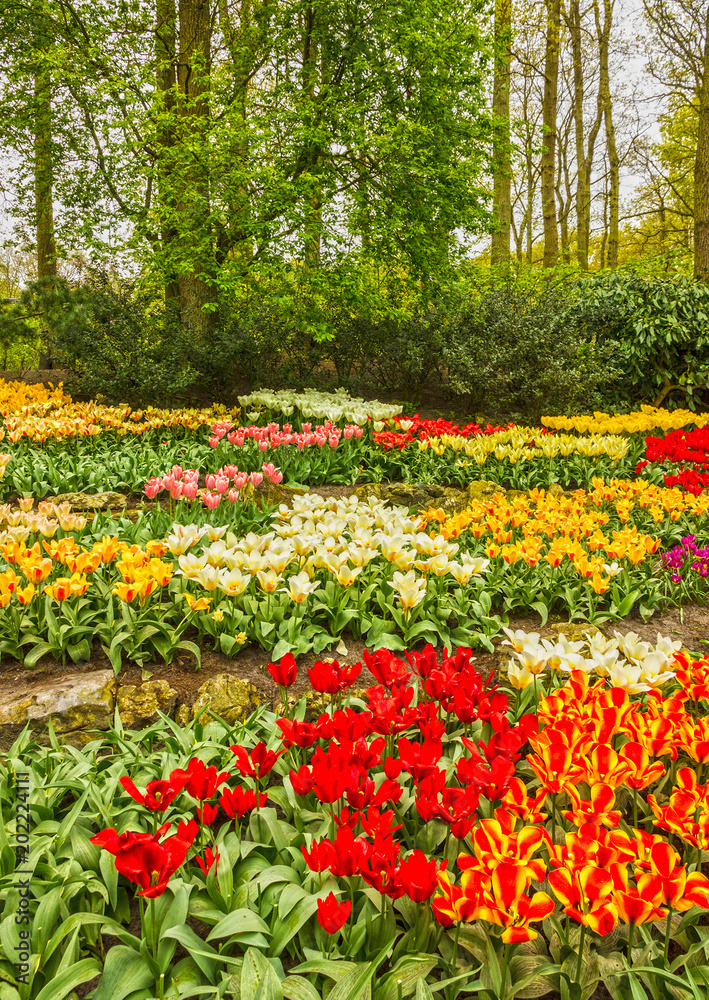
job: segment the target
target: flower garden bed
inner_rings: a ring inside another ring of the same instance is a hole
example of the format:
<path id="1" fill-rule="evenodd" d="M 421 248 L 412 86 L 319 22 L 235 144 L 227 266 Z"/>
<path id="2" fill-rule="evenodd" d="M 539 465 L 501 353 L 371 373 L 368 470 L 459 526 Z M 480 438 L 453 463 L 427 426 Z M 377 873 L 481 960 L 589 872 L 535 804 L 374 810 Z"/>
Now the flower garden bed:
<path id="1" fill-rule="evenodd" d="M 701 656 L 706 627 L 709 492 L 666 481 L 657 455 L 678 455 L 675 439 L 699 441 L 703 419 L 649 410 L 623 417 L 545 418 L 540 428 L 448 425 L 338 394 L 257 393 L 241 400 L 242 410 L 141 411 L 70 402 L 58 388 L 0 386 L 3 444 L 0 522 L 0 1000 L 141 1000 L 190 996 L 349 1000 L 560 997 L 703 997 L 709 987 L 707 821 L 709 662 Z M 77 496 L 115 490 L 112 511 Z M 665 450 L 646 435 L 664 431 Z M 76 492 L 74 508 L 56 495 Z"/>

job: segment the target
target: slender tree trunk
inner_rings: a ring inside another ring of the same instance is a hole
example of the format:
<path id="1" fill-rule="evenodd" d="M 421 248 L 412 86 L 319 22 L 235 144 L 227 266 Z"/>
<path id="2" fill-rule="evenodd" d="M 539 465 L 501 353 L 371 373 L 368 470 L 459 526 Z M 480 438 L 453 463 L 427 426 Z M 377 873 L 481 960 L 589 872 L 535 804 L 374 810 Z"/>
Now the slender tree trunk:
<path id="1" fill-rule="evenodd" d="M 704 281 L 709 281 L 709 8 L 707 8 L 704 45 L 703 73 L 698 94 L 699 100 L 699 114 L 696 155 L 694 171 L 694 274 Z"/>
<path id="2" fill-rule="evenodd" d="M 158 151 L 158 187 L 161 210 L 166 217 L 161 228 L 161 239 L 165 268 L 164 291 L 165 302 L 169 313 L 179 315 L 180 295 L 179 279 L 174 270 L 173 263 L 178 233 L 174 224 L 174 191 L 173 164 L 175 93 L 176 75 L 175 71 L 176 23 L 175 0 L 157 0 L 155 38 L 156 72 L 156 85 L 160 120 L 157 139 Z"/>
<path id="3" fill-rule="evenodd" d="M 313 148 L 312 153 L 313 165 L 311 169 L 312 187 L 307 197 L 306 218 L 304 232 L 304 260 L 307 269 L 316 269 L 320 266 L 322 245 L 322 185 L 319 178 L 320 160 L 323 150 Z M 318 63 L 322 41 L 319 36 L 321 27 L 316 6 L 306 8 L 303 39 L 303 91 L 313 107 L 316 95 L 318 78 Z"/>
<path id="4" fill-rule="evenodd" d="M 210 332 L 212 314 L 208 310 L 214 299 L 210 280 L 213 276 L 214 263 L 210 213 L 208 134 L 210 113 L 209 102 L 211 59 L 211 25 L 209 0 L 179 0 L 178 108 L 181 120 L 181 137 L 184 155 L 181 160 L 180 192 L 177 202 L 182 260 L 179 277 L 180 310 L 182 321 L 190 334 L 203 338 Z"/>
<path id="5" fill-rule="evenodd" d="M 599 45 L 599 93 L 603 109 L 606 143 L 609 166 L 607 259 L 609 268 L 616 270 L 618 263 L 619 227 L 619 159 L 616 146 L 612 101 L 609 74 L 609 51 L 614 5 L 614 0 L 603 0 L 604 8 L 603 25 L 601 21 L 598 0 L 594 0 L 594 7 Z"/>
<path id="6" fill-rule="evenodd" d="M 544 252 L 543 261 L 544 267 L 552 267 L 556 262 L 559 248 L 555 188 L 556 150 L 560 20 L 560 0 L 546 0 L 547 16 L 544 79 L 543 114 L 544 132 L 541 162 L 541 179 L 544 234 Z"/>
<path id="7" fill-rule="evenodd" d="M 491 265 L 510 263 L 511 206 L 510 93 L 512 0 L 495 0 L 495 57 L 492 108 L 494 121 L 493 152 L 493 218 L 494 228 L 491 241 Z"/>
<path id="8" fill-rule="evenodd" d="M 54 228 L 53 195 L 54 170 L 53 164 L 51 100 L 51 77 L 48 69 L 42 65 L 34 75 L 34 174 L 37 256 L 37 279 L 55 278 L 57 274 L 56 245 Z M 40 368 L 52 368 L 51 331 L 43 322 L 39 364 Z"/>
<path id="9" fill-rule="evenodd" d="M 596 139 L 603 119 L 603 107 L 599 92 L 596 115 L 587 138 L 584 133 L 584 119 L 583 110 L 584 88 L 583 57 L 580 8 L 578 0 L 570 0 L 569 12 L 566 18 L 571 40 L 574 76 L 573 93 L 573 108 L 577 170 L 576 207 L 577 249 L 577 261 L 580 268 L 587 272 L 589 265 L 588 257 L 589 251 L 591 202 L 591 179 Z"/>

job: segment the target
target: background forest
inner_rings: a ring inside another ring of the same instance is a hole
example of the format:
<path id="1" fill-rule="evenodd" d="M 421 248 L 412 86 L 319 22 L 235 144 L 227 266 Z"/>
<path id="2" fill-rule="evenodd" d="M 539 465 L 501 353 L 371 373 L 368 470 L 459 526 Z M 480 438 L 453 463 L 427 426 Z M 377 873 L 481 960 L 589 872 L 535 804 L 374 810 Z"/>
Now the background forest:
<path id="1" fill-rule="evenodd" d="M 515 418 L 649 403 L 703 407 L 709 370 L 709 4 L 704 0 L 647 0 L 639 10 L 614 0 L 495 0 L 298 1 L 285 4 L 272 0 L 0 0 L 0 176 L 5 218 L 0 323 L 4 367 L 53 366 L 68 372 L 75 391 L 138 402 L 192 398 L 196 392 L 227 400 L 245 386 L 342 385 L 465 410 Z"/>

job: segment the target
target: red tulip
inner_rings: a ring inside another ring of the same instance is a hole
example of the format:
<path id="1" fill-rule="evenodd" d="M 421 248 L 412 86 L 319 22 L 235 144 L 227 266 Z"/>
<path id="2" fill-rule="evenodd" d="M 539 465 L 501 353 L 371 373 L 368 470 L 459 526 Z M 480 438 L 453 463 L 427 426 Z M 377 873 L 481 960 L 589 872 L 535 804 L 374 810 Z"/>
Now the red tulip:
<path id="1" fill-rule="evenodd" d="M 205 854 L 204 861 L 201 857 L 196 857 L 195 860 L 206 876 L 212 867 L 217 865 L 219 860 L 219 852 L 217 848 L 213 851 L 211 847 L 207 847 L 205 850 Z"/>
<path id="2" fill-rule="evenodd" d="M 438 884 L 438 867 L 435 859 L 427 859 L 426 855 L 419 849 L 414 849 L 411 855 L 400 864 L 397 873 L 397 878 L 407 896 L 415 902 L 420 903 L 429 899 L 433 894 Z M 447 864 L 446 860 L 441 867 L 445 868 Z"/>
<path id="3" fill-rule="evenodd" d="M 242 775 L 260 779 L 270 773 L 279 757 L 284 753 L 285 749 L 275 752 L 267 750 L 265 743 L 261 740 L 250 753 L 243 746 L 235 745 L 230 747 L 236 758 L 237 767 Z"/>
<path id="4" fill-rule="evenodd" d="M 168 780 L 153 780 L 147 784 L 145 793 L 141 793 L 137 788 L 131 778 L 127 777 L 120 778 L 120 783 L 128 794 L 137 802 L 152 812 L 164 812 L 170 804 L 180 793 L 189 779 L 189 775 L 185 770 L 173 770 Z"/>
<path id="5" fill-rule="evenodd" d="M 315 724 L 285 719 L 278 719 L 275 724 L 281 729 L 281 737 L 284 747 L 287 749 L 295 745 L 301 748 L 309 748 L 320 738 Z"/>
<path id="6" fill-rule="evenodd" d="M 208 768 L 200 758 L 191 758 L 186 768 L 189 778 L 184 787 L 186 792 L 194 798 L 201 802 L 212 797 L 220 786 L 230 777 L 226 771 L 218 774 L 216 766 L 210 764 Z"/>
<path id="7" fill-rule="evenodd" d="M 184 863 L 186 855 L 198 832 L 198 825 L 193 819 L 187 823 L 180 823 L 176 834 L 159 844 L 157 834 L 147 842 L 135 843 L 127 848 L 119 850 L 115 857 L 116 870 L 134 883 L 142 887 L 138 894 L 148 898 L 152 898 L 162 895 L 175 871 Z"/>
<path id="8" fill-rule="evenodd" d="M 267 668 L 273 679 L 276 683 L 283 687 L 289 687 L 295 682 L 297 674 L 297 668 L 296 663 L 291 653 L 287 653 L 278 663 L 269 663 Z"/>
<path id="9" fill-rule="evenodd" d="M 247 813 L 252 811 L 257 805 L 256 791 L 238 786 L 234 788 L 224 788 L 219 801 L 220 806 L 230 819 L 241 818 Z M 258 797 L 258 804 L 261 808 L 267 802 L 267 793 L 261 793 Z"/>
<path id="10" fill-rule="evenodd" d="M 347 901 L 339 905 L 333 892 L 331 892 L 326 898 L 317 900 L 317 920 L 321 927 L 329 934 L 333 934 L 340 930 L 346 922 L 351 912 L 352 906 L 351 901 Z"/>

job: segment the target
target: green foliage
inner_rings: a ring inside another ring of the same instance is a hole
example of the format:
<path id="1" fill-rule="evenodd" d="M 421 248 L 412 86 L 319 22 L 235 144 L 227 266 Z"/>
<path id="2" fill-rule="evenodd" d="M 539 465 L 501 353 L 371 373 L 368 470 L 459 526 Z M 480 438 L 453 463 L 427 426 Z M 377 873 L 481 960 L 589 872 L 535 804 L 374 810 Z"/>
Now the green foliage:
<path id="1" fill-rule="evenodd" d="M 618 397 L 626 402 L 651 401 L 658 405 L 673 391 L 677 405 L 695 407 L 709 377 L 709 286 L 687 277 L 677 276 L 672 279 L 617 273 L 596 276 L 579 284 L 574 290 L 570 314 L 598 344 L 610 349 L 623 375 L 617 387 Z"/>
<path id="2" fill-rule="evenodd" d="M 29 343 L 36 341 L 39 317 L 47 326 L 56 363 L 70 373 L 65 385 L 72 393 L 89 397 L 100 395 L 108 401 L 126 401 L 139 405 L 170 397 L 194 380 L 194 373 L 181 353 L 176 323 L 169 318 L 162 303 L 151 293 L 129 280 L 94 271 L 83 285 L 73 289 L 64 279 L 45 278 L 28 285 L 17 303 L 4 307 L 0 313 L 0 344 Z"/>
<path id="3" fill-rule="evenodd" d="M 568 302 L 561 289 L 536 290 L 509 283 L 487 291 L 477 299 L 463 305 L 446 321 L 443 330 L 443 358 L 447 371 L 447 381 L 453 392 L 464 397 L 470 413 L 475 409 L 518 416 L 537 422 L 542 413 L 569 413 L 592 409 L 600 403 L 602 389 L 617 373 L 611 361 L 611 350 L 595 346 L 586 339 L 575 322 L 568 316 Z"/>

